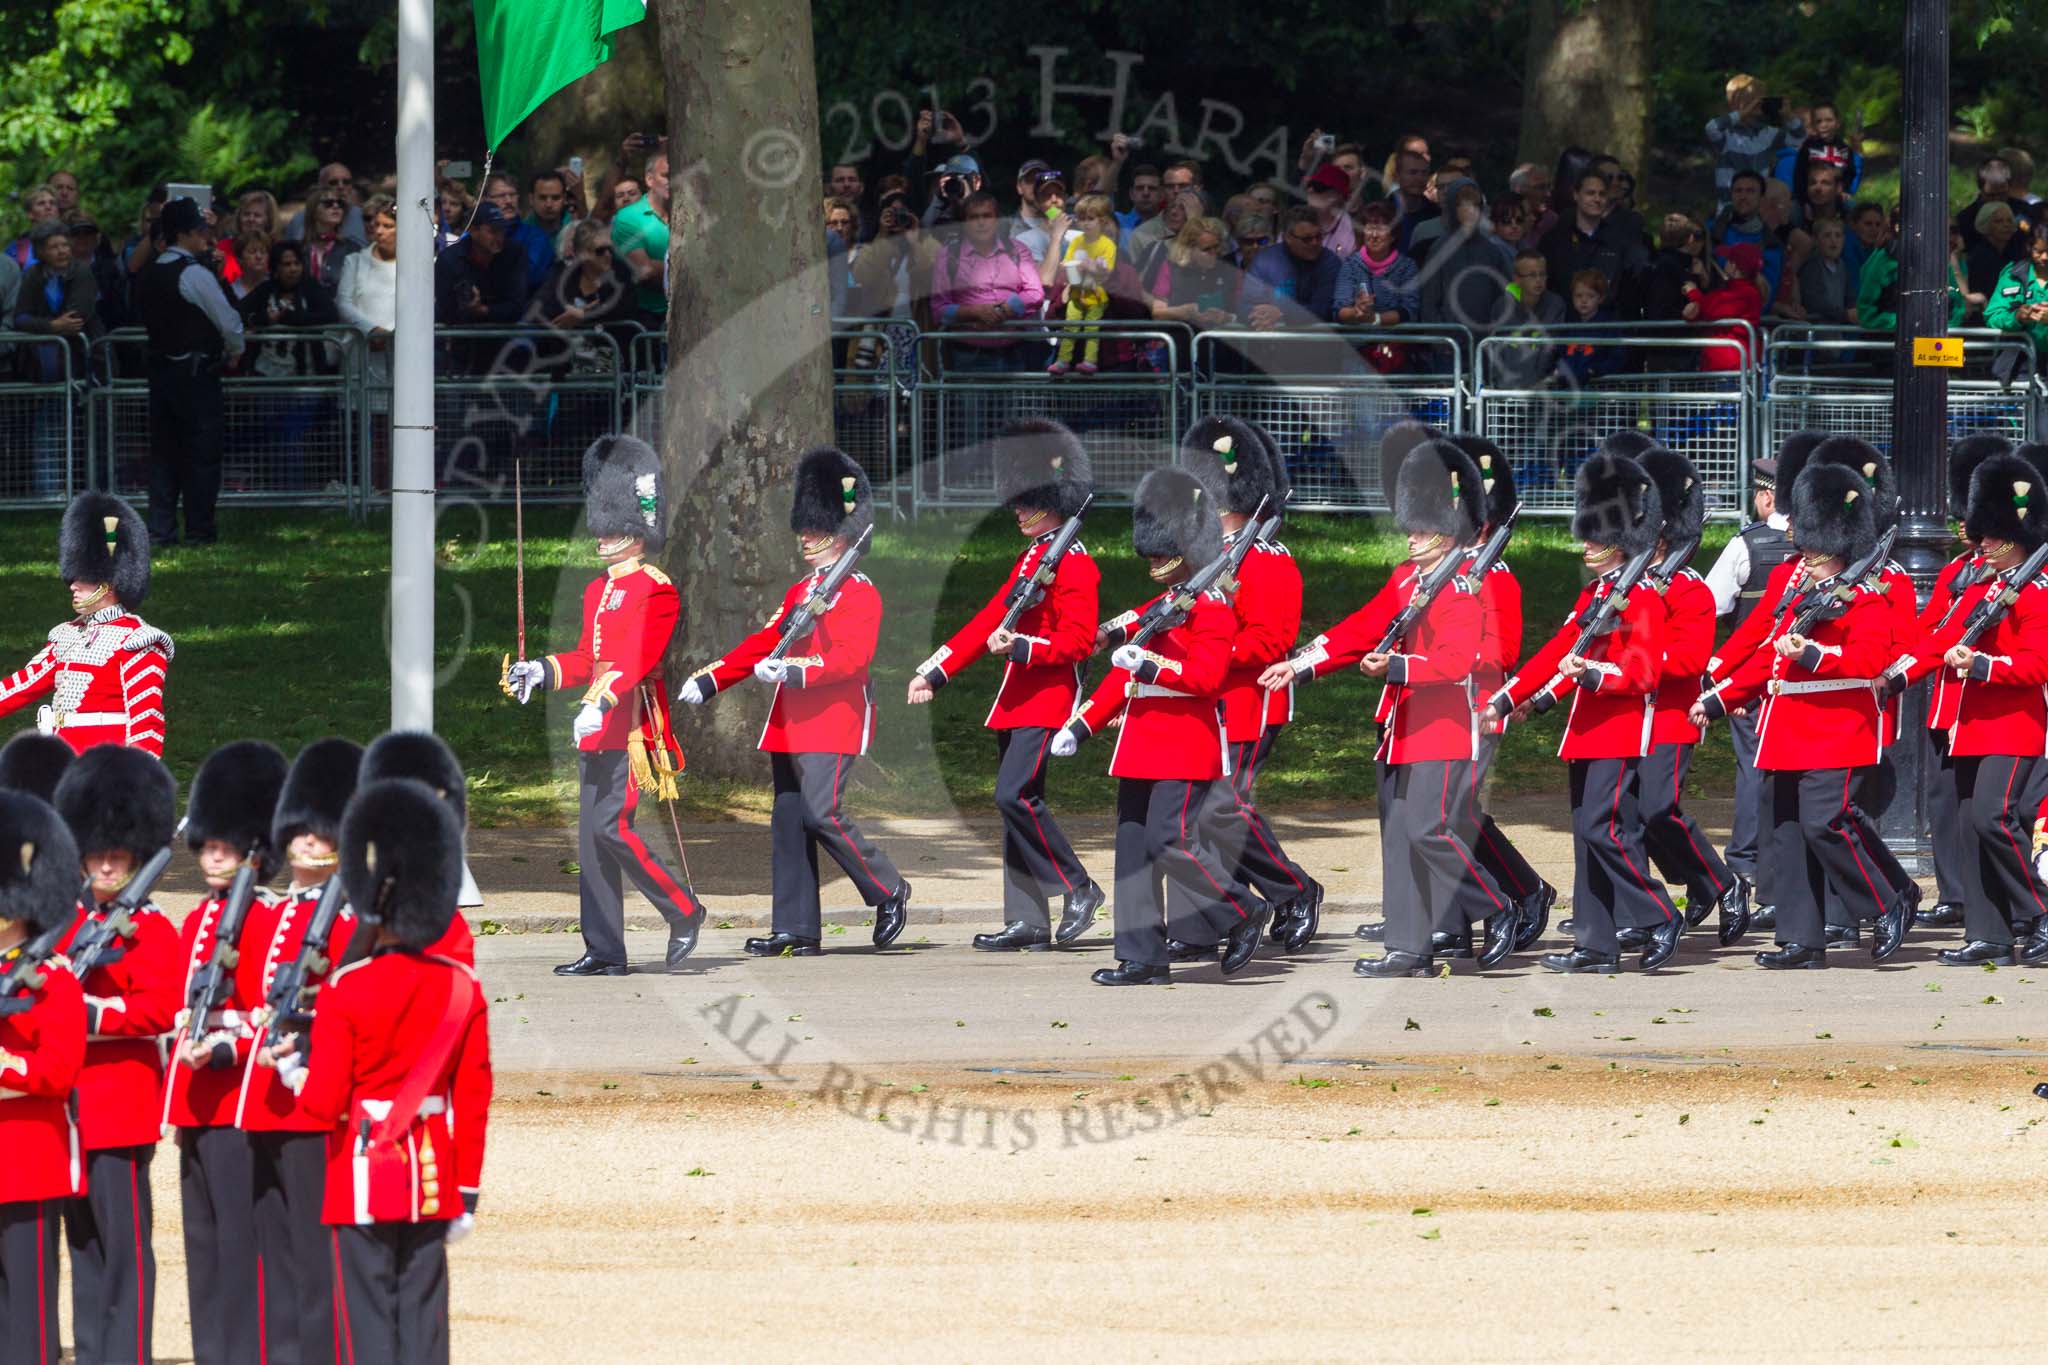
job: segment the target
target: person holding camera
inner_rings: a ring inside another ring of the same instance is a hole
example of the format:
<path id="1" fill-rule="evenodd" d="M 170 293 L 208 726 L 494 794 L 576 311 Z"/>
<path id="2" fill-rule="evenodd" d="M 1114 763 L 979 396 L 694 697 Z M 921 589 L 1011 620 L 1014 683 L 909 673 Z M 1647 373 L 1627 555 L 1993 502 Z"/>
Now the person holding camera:
<path id="1" fill-rule="evenodd" d="M 884 189 L 879 201 L 876 236 L 853 260 L 849 310 L 858 316 L 914 319 L 921 330 L 932 328 L 930 290 L 936 246 L 911 204 L 908 189 Z"/>
<path id="2" fill-rule="evenodd" d="M 1737 171 L 1750 170 L 1765 178 L 1773 173 L 1782 149 L 1800 144 L 1805 128 L 1796 116 L 1786 120 L 1783 97 L 1766 95 L 1762 82 L 1752 75 L 1739 72 L 1726 83 L 1727 112 L 1710 120 L 1705 127 L 1705 137 L 1714 154 L 1717 203 L 1727 204 L 1733 179 Z"/>
<path id="3" fill-rule="evenodd" d="M 165 246 L 138 274 L 137 301 L 146 334 L 151 444 L 148 530 L 153 545 L 174 544 L 179 541 L 178 504 L 183 498 L 185 541 L 205 545 L 216 540 L 215 505 L 219 486 L 224 410 L 220 366 L 238 359 L 245 347 L 242 319 L 204 260 L 213 248 L 213 230 L 199 203 L 181 197 L 165 204 L 157 220 Z"/>

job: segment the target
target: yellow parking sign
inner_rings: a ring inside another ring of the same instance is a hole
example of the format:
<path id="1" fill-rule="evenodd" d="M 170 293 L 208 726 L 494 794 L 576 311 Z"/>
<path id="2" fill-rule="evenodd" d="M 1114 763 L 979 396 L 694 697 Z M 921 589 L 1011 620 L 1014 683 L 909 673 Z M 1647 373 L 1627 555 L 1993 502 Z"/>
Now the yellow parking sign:
<path id="1" fill-rule="evenodd" d="M 1960 338 L 1948 337 L 1915 337 L 1913 345 L 1913 362 L 1916 367 L 1962 368 L 1963 362 L 1964 343 Z"/>

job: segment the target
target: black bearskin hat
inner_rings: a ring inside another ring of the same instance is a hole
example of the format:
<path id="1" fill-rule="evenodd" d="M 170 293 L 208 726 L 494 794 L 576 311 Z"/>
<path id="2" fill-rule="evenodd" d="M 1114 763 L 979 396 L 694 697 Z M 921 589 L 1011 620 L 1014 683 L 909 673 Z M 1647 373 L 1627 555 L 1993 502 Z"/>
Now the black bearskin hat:
<path id="1" fill-rule="evenodd" d="M 1401 469 L 1408 454 L 1425 443 L 1442 438 L 1442 434 L 1432 427 L 1415 420 L 1402 420 L 1387 428 L 1382 436 L 1379 449 L 1379 470 L 1386 507 L 1391 514 L 1397 501 Z"/>
<path id="2" fill-rule="evenodd" d="M 1222 534 L 1214 500 L 1191 472 L 1177 467 L 1162 467 L 1148 472 L 1137 486 L 1133 501 L 1133 546 L 1136 553 L 1147 558 L 1182 557 L 1191 573 L 1204 567 L 1222 554 Z"/>
<path id="3" fill-rule="evenodd" d="M 459 826 L 467 827 L 466 779 L 462 768 L 450 746 L 436 734 L 422 731 L 391 731 L 374 739 L 363 754 L 358 776 L 359 788 L 390 778 L 409 778 L 425 784 L 451 806 Z"/>
<path id="4" fill-rule="evenodd" d="M 1995 455 L 1981 462 L 1974 473 L 1965 525 L 1966 534 L 1980 543 L 1987 539 L 2009 541 L 2030 552 L 2048 539 L 2048 484 L 2040 467 L 2021 453 Z"/>
<path id="5" fill-rule="evenodd" d="M 65 582 L 107 583 L 120 604 L 132 610 L 140 606 L 149 589 L 151 560 L 149 536 L 145 522 L 126 501 L 106 494 L 89 491 L 76 497 L 65 512 L 60 529 L 59 554 L 60 575 Z"/>
<path id="6" fill-rule="evenodd" d="M 357 786 L 363 751 L 360 746 L 344 738 L 330 737 L 310 742 L 293 760 L 278 800 L 272 823 L 272 845 L 282 857 L 293 839 L 301 833 L 312 833 L 338 844 L 343 814 Z"/>
<path id="7" fill-rule="evenodd" d="M 1663 532 L 1664 514 L 1656 484 L 1635 459 L 1603 452 L 1591 456 L 1579 469 L 1575 483 L 1576 505 L 1570 533 L 1582 542 L 1610 545 L 1629 558 L 1653 546 Z"/>
<path id="8" fill-rule="evenodd" d="M 1658 446 L 1658 442 L 1646 433 L 1632 428 L 1623 428 L 1613 432 L 1604 438 L 1599 449 L 1599 453 L 1640 461 L 1641 456 L 1647 451 Z"/>
<path id="9" fill-rule="evenodd" d="M 105 743 L 86 750 L 69 765 L 57 786 L 53 803 L 70 830 L 82 855 L 111 850 L 127 850 L 138 865 L 169 843 L 174 835 L 177 791 L 175 781 L 161 761 L 144 750 Z"/>
<path id="10" fill-rule="evenodd" d="M 1403 532 L 1435 532 L 1463 545 L 1476 537 L 1485 516 L 1485 497 L 1479 468 L 1463 449 L 1447 439 L 1436 439 L 1411 449 L 1404 459 L 1398 474 L 1394 502 L 1395 525 Z"/>
<path id="11" fill-rule="evenodd" d="M 1872 489 L 1858 471 L 1846 465 L 1813 463 L 1809 461 L 1791 490 L 1790 537 L 1801 554 L 1841 558 L 1851 563 L 1870 553 L 1878 538 Z"/>
<path id="12" fill-rule="evenodd" d="M 188 846 L 195 852 L 210 840 L 220 840 L 245 853 L 252 849 L 260 873 L 266 876 L 275 868 L 278 851 L 271 843 L 272 821 L 289 769 L 282 751 L 264 740 L 237 740 L 220 746 L 203 761 L 191 781 L 187 804 L 186 835 Z"/>
<path id="13" fill-rule="evenodd" d="M 1493 529 L 1504 523 L 1517 504 L 1518 500 L 1511 463 L 1495 443 L 1481 436 L 1470 434 L 1460 434 L 1449 438 L 1472 459 L 1479 470 L 1485 501 L 1485 525 Z"/>
<path id="14" fill-rule="evenodd" d="M 1815 449 L 1827 438 L 1821 433 L 1802 431 L 1789 436 L 1779 445 L 1775 478 L 1779 512 L 1789 513 L 1789 499 L 1799 476 Z"/>
<path id="15" fill-rule="evenodd" d="M 453 918 L 462 883 L 463 858 L 461 829 L 449 804 L 425 783 L 405 778 L 388 778 L 364 785 L 346 807 L 340 828 L 340 873 L 348 900 L 359 916 L 386 929 L 409 947 L 426 949 L 446 933 Z"/>
<path id="16" fill-rule="evenodd" d="M 57 784 L 74 757 L 74 751 L 61 740 L 31 730 L 16 736 L 0 749 L 0 789 L 24 792 L 47 802 L 51 801 Z"/>
<path id="17" fill-rule="evenodd" d="M 1061 422 L 1044 416 L 1013 421 L 1006 426 L 994 445 L 995 482 L 999 502 L 1008 509 L 1030 508 L 1046 511 L 1063 520 L 1078 514 L 1093 489 L 1091 461 L 1081 440 Z"/>
<path id="18" fill-rule="evenodd" d="M 659 553 L 665 543 L 667 525 L 664 482 L 659 455 L 646 442 L 626 434 L 600 437 L 585 450 L 581 474 L 587 503 L 587 523 L 590 533 L 601 540 L 624 536 L 643 538 L 650 553 Z"/>
<path id="19" fill-rule="evenodd" d="M 1705 489 L 1692 462 L 1684 456 L 1661 446 L 1655 446 L 1643 452 L 1637 460 L 1657 486 L 1665 520 L 1662 537 L 1672 548 L 1695 541 L 1701 536 L 1706 516 Z"/>
<path id="20" fill-rule="evenodd" d="M 1284 455 L 1268 429 L 1261 423 L 1246 421 L 1245 425 L 1260 442 L 1270 469 L 1273 492 L 1273 502 L 1268 509 L 1267 516 L 1283 515 L 1294 485 Z"/>
<path id="21" fill-rule="evenodd" d="M 24 922 L 35 932 L 46 931 L 68 921 L 77 909 L 82 860 L 76 843 L 54 808 L 27 792 L 0 791 L 0 919 Z"/>
<path id="22" fill-rule="evenodd" d="M 1883 454 L 1867 442 L 1853 436 L 1837 435 L 1828 438 L 1815 447 L 1808 457 L 1807 465 L 1830 464 L 1853 468 L 1871 485 L 1874 501 L 1873 514 L 1878 532 L 1882 534 L 1896 522 L 1898 514 L 1898 498 L 1892 466 Z"/>
<path id="23" fill-rule="evenodd" d="M 859 464 L 836 447 L 824 446 L 807 451 L 798 462 L 794 477 L 794 492 L 789 528 L 799 534 L 834 535 L 853 542 L 873 524 L 873 499 L 868 479 Z"/>
<path id="24" fill-rule="evenodd" d="M 1988 432 L 1978 432 L 1957 441 L 1950 447 L 1947 470 L 1950 515 L 1959 522 L 1966 519 L 1969 505 L 1972 476 L 1978 465 L 1994 455 L 2015 453 L 2015 443 L 2004 435 Z"/>
<path id="25" fill-rule="evenodd" d="M 1276 486 L 1272 455 L 1267 441 L 1247 423 L 1231 415 L 1214 414 L 1198 419 L 1187 432 L 1180 446 L 1179 465 L 1193 473 L 1209 491 L 1218 511 L 1250 517 L 1265 503 L 1265 516 L 1277 511 L 1281 490 Z"/>

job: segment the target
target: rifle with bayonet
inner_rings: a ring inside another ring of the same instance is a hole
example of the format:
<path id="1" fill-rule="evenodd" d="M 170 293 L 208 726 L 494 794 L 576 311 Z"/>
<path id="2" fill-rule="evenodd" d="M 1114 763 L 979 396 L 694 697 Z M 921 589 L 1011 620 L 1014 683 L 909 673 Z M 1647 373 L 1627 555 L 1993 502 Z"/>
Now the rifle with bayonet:
<path id="1" fill-rule="evenodd" d="M 1180 623 L 1204 593 L 1220 586 L 1227 596 L 1235 593 L 1238 570 L 1253 547 L 1271 535 L 1281 521 L 1278 512 L 1271 520 L 1262 522 L 1261 518 L 1270 499 L 1263 497 L 1249 520 L 1246 533 L 1231 548 L 1179 585 L 1170 589 L 1145 609 L 1124 643 L 1141 648 L 1158 635 Z"/>
<path id="2" fill-rule="evenodd" d="M 2048 566 L 2048 542 L 2035 549 L 2003 586 L 1986 594 L 1973 609 L 1965 624 L 1957 643 L 1969 647 L 2001 621 L 2017 601 L 2023 588 L 2037 578 Z"/>
<path id="3" fill-rule="evenodd" d="M 1476 592 L 1481 581 L 1503 552 L 1521 508 L 1519 502 L 1469 560 L 1455 550 L 1447 554 L 1422 577 L 1410 599 L 1395 616 L 1372 652 L 1386 655 L 1416 626 L 1442 591 L 1458 578 L 1465 577 L 1469 589 Z"/>
<path id="4" fill-rule="evenodd" d="M 846 580 L 853 574 L 870 541 L 874 529 L 871 523 L 827 572 L 817 588 L 784 617 L 779 626 L 781 637 L 765 658 L 768 662 L 783 659 L 795 642 L 809 633 Z"/>
<path id="5" fill-rule="evenodd" d="M 344 907 L 345 892 L 338 872 L 325 883 L 296 955 L 277 969 L 266 999 L 259 1049 L 282 1041 L 282 1034 L 304 1035 L 310 1031 L 314 1016 L 314 1002 L 323 980 L 334 964 L 330 951 L 334 928 Z M 279 1079 L 296 1092 L 303 1083 L 306 1049 L 302 1044 L 295 1053 L 278 1064 Z"/>
<path id="6" fill-rule="evenodd" d="M 996 633 L 1012 633 L 1024 613 L 1042 601 L 1055 580 L 1060 563 L 1078 540 L 1085 514 L 1094 499 L 1091 491 L 1074 515 L 1066 520 L 1030 575 L 1020 575 L 1010 587 L 1005 612 Z"/>
<path id="7" fill-rule="evenodd" d="M 89 913 L 70 949 L 69 956 L 73 971 L 81 981 L 94 971 L 119 960 L 136 933 L 132 916 L 148 899 L 172 862 L 173 848 L 167 845 L 157 851 L 108 903 L 104 914 L 94 919 Z"/>
<path id="8" fill-rule="evenodd" d="M 71 926 L 68 917 L 22 945 L 15 959 L 0 976 L 0 1017 L 23 1013 L 35 1005 L 36 997 L 20 993 L 39 991 L 46 981 L 45 967 L 57 954 L 60 945 Z"/>
<path id="9" fill-rule="evenodd" d="M 1824 619 L 1841 613 L 1860 586 L 1887 561 L 1898 530 L 1895 525 L 1881 536 L 1871 551 L 1846 567 L 1841 573 L 1811 585 L 1799 594 L 1790 605 L 1793 621 L 1790 633 L 1805 636 Z"/>
<path id="10" fill-rule="evenodd" d="M 1653 544 L 1632 557 L 1624 566 L 1607 593 L 1594 599 L 1578 617 L 1579 633 L 1566 655 L 1583 659 L 1591 644 L 1611 631 L 1635 588 L 1650 570 L 1657 547 Z M 1562 675 L 1558 675 L 1545 684 L 1532 699 L 1532 708 L 1540 715 L 1556 706 L 1557 696 L 1553 688 Z"/>

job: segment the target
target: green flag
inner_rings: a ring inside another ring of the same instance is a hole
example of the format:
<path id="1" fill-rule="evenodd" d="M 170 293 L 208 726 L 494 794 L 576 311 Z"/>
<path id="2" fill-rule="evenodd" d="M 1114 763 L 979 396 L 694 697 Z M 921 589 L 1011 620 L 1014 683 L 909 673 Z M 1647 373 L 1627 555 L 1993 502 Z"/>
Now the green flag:
<path id="1" fill-rule="evenodd" d="M 489 149 L 494 150 L 547 98 L 609 58 L 611 35 L 645 18 L 647 0 L 474 0 L 482 96 Z"/>

